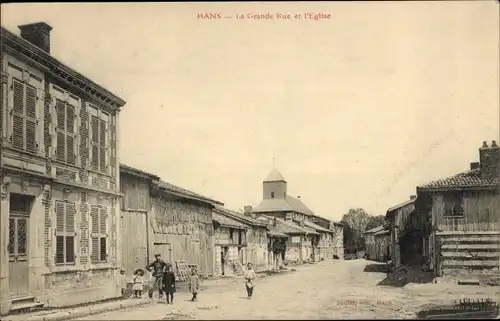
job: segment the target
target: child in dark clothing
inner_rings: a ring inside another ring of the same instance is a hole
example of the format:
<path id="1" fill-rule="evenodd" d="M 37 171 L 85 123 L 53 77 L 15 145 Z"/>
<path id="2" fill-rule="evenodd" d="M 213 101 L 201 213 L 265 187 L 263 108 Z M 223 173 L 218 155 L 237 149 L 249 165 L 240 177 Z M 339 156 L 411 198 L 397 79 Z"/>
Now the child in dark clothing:
<path id="1" fill-rule="evenodd" d="M 163 283 L 164 291 L 166 295 L 166 303 L 169 304 L 173 304 L 174 293 L 176 292 L 175 283 L 175 276 L 170 266 L 168 265 L 167 264 L 166 270 L 163 276 Z"/>

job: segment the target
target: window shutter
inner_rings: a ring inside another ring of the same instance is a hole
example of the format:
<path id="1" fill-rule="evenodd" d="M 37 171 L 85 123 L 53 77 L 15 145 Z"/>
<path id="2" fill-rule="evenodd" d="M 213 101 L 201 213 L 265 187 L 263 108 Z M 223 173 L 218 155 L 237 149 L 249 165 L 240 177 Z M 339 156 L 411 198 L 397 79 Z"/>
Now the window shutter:
<path id="1" fill-rule="evenodd" d="M 26 150 L 33 152 L 37 152 L 36 137 L 36 106 L 37 96 L 35 87 L 30 86 L 26 86 Z"/>
<path id="2" fill-rule="evenodd" d="M 102 172 L 106 172 L 106 164 L 107 166 L 106 157 L 106 150 L 107 136 L 106 123 L 105 121 L 100 119 L 99 122 L 100 124 L 99 129 L 100 133 L 99 134 L 99 161 L 100 171 Z"/>
<path id="3" fill-rule="evenodd" d="M 76 212 L 75 208 L 75 204 L 71 203 L 66 203 L 66 232 L 69 233 L 74 233 L 75 231 L 75 212 Z"/>
<path id="4" fill-rule="evenodd" d="M 107 228 L 106 230 L 107 224 L 107 210 L 105 207 L 101 207 L 100 210 L 99 219 L 99 233 L 102 235 L 106 236 L 107 234 Z"/>
<path id="5" fill-rule="evenodd" d="M 63 202 L 57 201 L 56 204 L 56 232 L 61 232 L 62 234 L 65 230 L 65 203 Z"/>
<path id="6" fill-rule="evenodd" d="M 97 206 L 93 205 L 92 207 L 91 205 L 91 214 L 90 212 L 91 218 L 91 262 L 95 262 L 99 261 L 99 227 L 98 223 L 99 217 L 99 209 Z"/>
<path id="7" fill-rule="evenodd" d="M 66 112 L 65 103 L 57 98 L 56 100 L 56 113 L 57 117 L 56 122 L 56 156 L 57 160 L 62 161 L 66 161 L 65 148 L 65 132 L 64 134 L 65 126 L 65 122 Z"/>
<path id="8" fill-rule="evenodd" d="M 92 115 L 91 120 L 91 167 L 94 171 L 99 169 L 99 160 L 98 139 L 99 121 L 98 117 Z"/>
<path id="9" fill-rule="evenodd" d="M 24 85 L 17 80 L 13 79 L 12 87 L 13 91 L 13 124 L 12 141 L 12 145 L 17 148 L 24 148 L 24 124 L 22 115 L 24 114 Z"/>
<path id="10" fill-rule="evenodd" d="M 56 253 L 55 260 L 56 264 L 60 264 L 64 263 L 64 241 L 65 237 L 63 236 L 56 236 Z"/>
<path id="11" fill-rule="evenodd" d="M 73 236 L 67 236 L 65 237 L 66 241 L 66 263 L 74 263 L 75 261 L 75 237 Z"/>
<path id="12" fill-rule="evenodd" d="M 75 129 L 75 107 L 68 104 L 66 107 L 67 112 L 66 123 L 66 139 L 67 137 L 66 144 L 67 162 L 71 164 L 75 164 L 75 143 L 74 139 Z"/>

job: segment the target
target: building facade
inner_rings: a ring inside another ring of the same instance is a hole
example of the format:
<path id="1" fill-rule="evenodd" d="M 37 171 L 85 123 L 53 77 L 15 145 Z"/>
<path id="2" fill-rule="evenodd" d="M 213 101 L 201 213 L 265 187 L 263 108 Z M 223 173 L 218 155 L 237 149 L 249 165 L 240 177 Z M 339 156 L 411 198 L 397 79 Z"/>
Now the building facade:
<path id="1" fill-rule="evenodd" d="M 119 296 L 119 291 L 115 277 L 120 266 L 119 247 L 119 199 L 118 144 L 119 112 L 125 102 L 107 90 L 50 56 L 50 26 L 44 23 L 19 26 L 21 37 L 1 27 L 1 107 L 0 114 L 1 152 L 0 285 L 0 312 L 4 314 L 21 306 L 44 306 L 55 307 L 96 301 Z"/>
<path id="2" fill-rule="evenodd" d="M 434 181 L 417 187 L 418 201 L 417 211 L 428 220 L 429 224 L 428 232 L 430 241 L 429 245 L 430 267 L 434 269 L 438 275 L 481 270 L 483 274 L 489 271 L 497 273 L 499 268 L 500 260 L 500 160 L 500 149 L 494 140 L 489 147 L 486 141 L 479 150 L 479 162 L 471 163 L 470 170 L 445 178 Z"/>

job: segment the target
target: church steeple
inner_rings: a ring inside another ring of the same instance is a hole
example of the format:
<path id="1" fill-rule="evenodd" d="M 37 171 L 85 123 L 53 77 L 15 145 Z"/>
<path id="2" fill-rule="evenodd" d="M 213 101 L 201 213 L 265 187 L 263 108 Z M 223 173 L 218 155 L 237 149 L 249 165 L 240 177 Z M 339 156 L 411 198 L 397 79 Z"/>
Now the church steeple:
<path id="1" fill-rule="evenodd" d="M 273 168 L 266 178 L 264 179 L 263 184 L 263 199 L 270 199 L 277 198 L 281 199 L 286 198 L 287 186 L 287 182 L 278 170 L 274 166 Z"/>

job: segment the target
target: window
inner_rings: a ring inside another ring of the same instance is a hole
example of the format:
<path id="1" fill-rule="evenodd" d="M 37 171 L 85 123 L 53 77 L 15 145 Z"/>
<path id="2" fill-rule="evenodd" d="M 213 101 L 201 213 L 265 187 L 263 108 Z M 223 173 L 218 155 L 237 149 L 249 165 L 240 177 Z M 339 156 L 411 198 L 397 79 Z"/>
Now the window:
<path id="1" fill-rule="evenodd" d="M 57 99 L 56 102 L 57 124 L 57 145 L 56 156 L 57 160 L 71 164 L 75 164 L 75 107 L 61 100 Z"/>
<path id="2" fill-rule="evenodd" d="M 93 107 L 91 107 L 89 111 L 90 117 L 90 145 L 91 165 L 91 169 L 97 171 L 104 173 L 108 173 L 109 155 L 108 151 L 109 143 L 108 131 L 109 119 L 109 115 Z"/>
<path id="3" fill-rule="evenodd" d="M 275 196 L 274 192 L 271 192 L 271 198 L 274 198 Z"/>
<path id="4" fill-rule="evenodd" d="M 458 192 L 451 192 L 444 195 L 445 211 L 444 216 L 447 217 L 463 217 L 464 213 L 463 211 L 462 200 L 462 195 Z"/>
<path id="5" fill-rule="evenodd" d="M 56 265 L 60 265 L 75 264 L 75 235 L 76 237 L 75 228 L 75 204 L 62 201 L 56 201 L 56 252 L 55 261 Z"/>
<path id="6" fill-rule="evenodd" d="M 53 146 L 55 146 L 55 157 L 57 161 L 73 165 L 79 165 L 78 158 L 78 125 L 80 101 L 77 97 L 56 86 L 51 84 L 50 90 L 52 98 L 52 115 L 53 125 L 52 129 L 54 134 L 53 139 Z"/>
<path id="7" fill-rule="evenodd" d="M 40 135 L 39 131 L 43 129 L 43 122 L 39 120 L 38 110 L 43 108 L 43 101 L 42 97 L 43 87 L 43 76 L 39 77 L 31 73 L 24 68 L 8 63 L 8 86 L 9 90 L 8 101 L 9 129 L 10 141 L 12 147 L 33 153 L 39 153 L 39 148 L 38 143 Z"/>
<path id="8" fill-rule="evenodd" d="M 91 205 L 91 243 L 92 247 L 91 252 L 91 259 L 92 263 L 97 263 L 106 262 L 107 258 L 107 211 L 105 207 L 95 205 Z"/>

